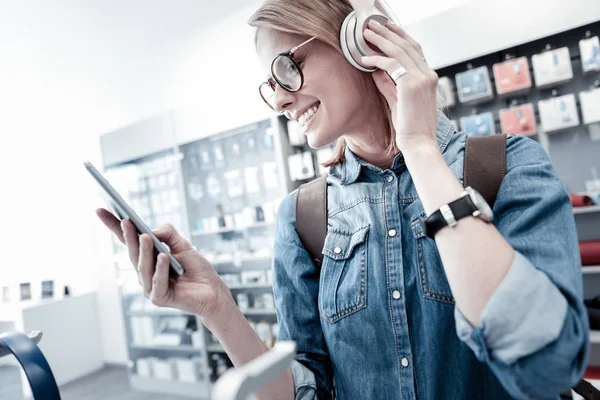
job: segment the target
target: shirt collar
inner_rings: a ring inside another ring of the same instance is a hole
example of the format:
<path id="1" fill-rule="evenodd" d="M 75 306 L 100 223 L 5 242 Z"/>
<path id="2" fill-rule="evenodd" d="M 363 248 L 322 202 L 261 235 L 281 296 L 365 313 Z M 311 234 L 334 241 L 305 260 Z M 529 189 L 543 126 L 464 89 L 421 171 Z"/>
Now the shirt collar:
<path id="1" fill-rule="evenodd" d="M 358 179 L 362 167 L 365 167 L 379 170 L 379 169 L 364 161 L 358 157 L 346 145 L 345 154 L 345 161 L 340 165 L 341 169 L 341 184 L 346 185 L 353 183 Z M 443 154 L 452 136 L 455 132 L 454 126 L 448 118 L 440 111 L 438 111 L 438 121 L 436 131 L 437 142 L 441 153 Z M 400 152 L 394 159 L 391 170 L 398 170 L 404 167 L 404 161 L 403 156 Z"/>

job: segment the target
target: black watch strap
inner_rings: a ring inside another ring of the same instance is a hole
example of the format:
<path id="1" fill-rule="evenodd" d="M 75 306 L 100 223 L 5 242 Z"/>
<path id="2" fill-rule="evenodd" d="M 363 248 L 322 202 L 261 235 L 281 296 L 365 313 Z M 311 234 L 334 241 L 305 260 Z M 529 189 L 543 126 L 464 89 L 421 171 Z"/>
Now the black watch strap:
<path id="1" fill-rule="evenodd" d="M 460 198 L 452 202 L 447 205 L 452 212 L 455 222 L 463 218 L 473 215 L 477 208 L 473 203 L 469 195 L 465 195 Z M 449 225 L 443 215 L 443 208 L 440 208 L 428 217 L 423 220 L 423 224 L 426 236 L 432 238 L 442 229 Z"/>

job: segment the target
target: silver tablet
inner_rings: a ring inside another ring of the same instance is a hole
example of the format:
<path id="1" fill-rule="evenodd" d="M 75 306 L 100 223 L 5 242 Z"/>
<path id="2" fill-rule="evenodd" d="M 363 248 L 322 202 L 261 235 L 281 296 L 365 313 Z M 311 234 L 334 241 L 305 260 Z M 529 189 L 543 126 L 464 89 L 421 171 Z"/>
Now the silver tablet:
<path id="1" fill-rule="evenodd" d="M 171 269 L 178 275 L 183 275 L 185 271 L 184 267 L 180 264 L 170 252 L 167 246 L 159 240 L 139 217 L 127 204 L 119 194 L 90 162 L 85 162 L 84 165 L 89 172 L 99 184 L 109 197 L 111 207 L 116 214 L 116 217 L 121 220 L 125 219 L 129 219 L 136 228 L 139 234 L 146 233 L 151 237 L 154 244 L 155 250 L 159 253 L 161 252 L 167 254 L 170 260 Z"/>

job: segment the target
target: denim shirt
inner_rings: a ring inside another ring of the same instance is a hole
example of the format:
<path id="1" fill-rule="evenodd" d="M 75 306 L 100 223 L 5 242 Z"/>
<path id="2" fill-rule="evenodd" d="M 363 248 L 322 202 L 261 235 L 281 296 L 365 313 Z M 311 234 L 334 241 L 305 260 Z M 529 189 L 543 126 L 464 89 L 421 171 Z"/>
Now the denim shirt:
<path id="1" fill-rule="evenodd" d="M 417 218 L 426 215 L 401 154 L 394 159 L 391 169 L 383 170 L 362 161 L 347 148 L 344 161 L 331 168 L 328 178 L 328 225 L 322 267 L 316 267 L 299 239 L 295 229 L 296 190 L 285 198 L 278 213 L 273 268 L 275 301 L 280 328 L 278 340 L 294 340 L 297 345 L 297 356 L 292 365 L 296 399 L 432 399 L 556 399 L 582 377 L 589 355 L 589 327 L 582 297 L 582 274 L 574 219 L 568 191 L 556 174 L 545 151 L 534 140 L 518 135 L 507 135 L 507 172 L 494 205 L 494 225 L 515 250 L 515 257 L 506 275 L 483 310 L 480 326 L 472 327 L 456 306 L 435 241 L 425 236 Z M 455 131 L 449 120 L 440 113 L 437 129 L 437 141 L 444 160 L 462 184 L 466 134 Z"/>

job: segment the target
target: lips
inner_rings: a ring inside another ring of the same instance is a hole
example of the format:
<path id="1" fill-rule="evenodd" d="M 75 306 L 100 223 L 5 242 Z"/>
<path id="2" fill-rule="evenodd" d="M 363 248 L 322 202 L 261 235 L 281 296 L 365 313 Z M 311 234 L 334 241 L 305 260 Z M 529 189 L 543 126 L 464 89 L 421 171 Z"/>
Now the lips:
<path id="1" fill-rule="evenodd" d="M 316 104 L 310 107 L 302 114 L 297 118 L 298 123 L 302 126 L 305 127 L 312 119 L 318 110 L 320 106 L 320 103 L 316 103 Z"/>

